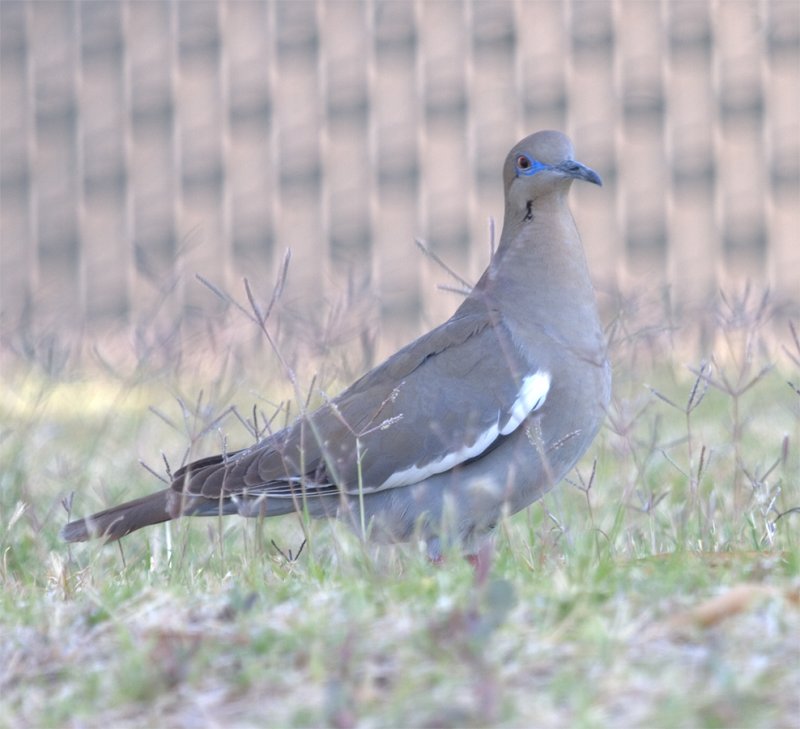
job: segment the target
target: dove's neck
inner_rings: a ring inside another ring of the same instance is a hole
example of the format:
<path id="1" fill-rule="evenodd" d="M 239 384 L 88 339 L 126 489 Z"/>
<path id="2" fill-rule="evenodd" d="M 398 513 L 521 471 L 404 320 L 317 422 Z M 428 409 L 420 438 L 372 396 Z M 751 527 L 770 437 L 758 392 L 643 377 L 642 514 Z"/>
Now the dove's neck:
<path id="1" fill-rule="evenodd" d="M 594 347 L 601 331 L 594 294 L 580 237 L 568 206 L 565 191 L 559 191 L 552 195 L 540 198 L 527 210 L 507 209 L 499 247 L 488 269 L 476 287 L 476 295 L 487 297 L 501 311 L 510 326 L 521 331 L 534 325 L 563 342 L 581 346 Z"/>

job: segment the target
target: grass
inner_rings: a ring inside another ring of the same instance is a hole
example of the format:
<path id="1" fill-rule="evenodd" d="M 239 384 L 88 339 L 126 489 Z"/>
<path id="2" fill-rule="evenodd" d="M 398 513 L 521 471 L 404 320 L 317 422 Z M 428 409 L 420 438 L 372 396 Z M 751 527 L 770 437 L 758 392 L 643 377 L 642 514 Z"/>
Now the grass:
<path id="1" fill-rule="evenodd" d="M 575 473 L 543 501 L 500 525 L 491 570 L 478 575 L 454 553 L 441 567 L 432 567 L 417 546 L 367 548 L 341 526 L 297 521 L 187 520 L 130 535 L 121 546 L 92 544 L 65 547 L 56 536 L 67 516 L 61 502 L 74 490 L 73 510 L 84 513 L 159 486 L 151 471 L 163 474 L 162 451 L 172 462 L 220 448 L 221 428 L 235 446 L 249 441 L 255 401 L 262 421 L 276 410 L 265 398 L 291 394 L 280 375 L 265 386 L 232 354 L 211 377 L 188 362 L 162 370 L 144 357 L 123 376 L 112 366 L 66 367 L 67 357 L 5 356 L 0 413 L 0 725 L 57 727 L 224 726 L 442 727 L 485 726 L 797 727 L 800 714 L 800 401 L 800 345 L 790 324 L 767 301 L 721 299 L 711 315 L 665 326 L 663 312 L 643 301 L 619 303 L 609 331 L 615 368 L 615 399 L 607 425 Z M 335 391 L 335 373 L 316 382 Z M 329 356 L 345 358 L 346 345 Z"/>

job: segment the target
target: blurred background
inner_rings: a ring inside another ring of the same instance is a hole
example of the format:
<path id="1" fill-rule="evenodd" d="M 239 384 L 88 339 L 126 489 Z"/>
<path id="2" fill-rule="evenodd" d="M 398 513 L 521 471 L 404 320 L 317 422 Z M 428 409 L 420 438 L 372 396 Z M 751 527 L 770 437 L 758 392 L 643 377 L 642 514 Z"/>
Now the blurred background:
<path id="1" fill-rule="evenodd" d="M 773 301 L 795 308 L 800 297 L 800 3 L 794 0 L 349 1 L 194 0 L 185 2 L 4 2 L 0 3 L 0 290 L 2 349 L 32 356 L 79 357 L 88 343 L 147 352 L 144 339 L 196 343 L 226 304 L 198 276 L 248 306 L 241 279 L 247 276 L 257 300 L 267 305 L 276 279 L 285 284 L 275 317 L 286 333 L 309 342 L 379 333 L 381 354 L 450 314 L 460 299 L 436 287 L 456 281 L 414 245 L 417 238 L 468 281 L 475 281 L 490 257 L 490 217 L 502 225 L 501 167 L 507 151 L 519 138 L 544 127 L 564 130 L 573 138 L 577 158 L 601 173 L 605 187 L 575 186 L 573 202 L 606 320 L 614 317 L 622 299 L 658 298 L 672 314 L 699 311 L 722 290 L 769 290 Z M 279 274 L 287 249 L 292 254 L 286 277 Z M 243 316 L 236 321 L 257 339 L 258 333 Z M 223 335 L 236 339 L 236 324 L 228 324 Z"/>

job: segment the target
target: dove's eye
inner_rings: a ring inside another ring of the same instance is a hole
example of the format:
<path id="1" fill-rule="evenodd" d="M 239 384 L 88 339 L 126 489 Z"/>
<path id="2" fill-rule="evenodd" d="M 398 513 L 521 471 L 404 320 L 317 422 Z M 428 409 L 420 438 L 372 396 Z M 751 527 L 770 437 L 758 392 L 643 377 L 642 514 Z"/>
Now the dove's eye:
<path id="1" fill-rule="evenodd" d="M 548 169 L 549 165 L 543 163 L 525 154 L 520 154 L 515 158 L 516 172 L 517 176 L 523 176 L 530 177 L 542 170 Z"/>

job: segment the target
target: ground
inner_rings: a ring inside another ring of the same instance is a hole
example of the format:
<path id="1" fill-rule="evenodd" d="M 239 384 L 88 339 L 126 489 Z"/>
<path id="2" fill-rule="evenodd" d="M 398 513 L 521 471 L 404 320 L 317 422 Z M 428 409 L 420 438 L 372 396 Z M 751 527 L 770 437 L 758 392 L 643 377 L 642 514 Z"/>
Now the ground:
<path id="1" fill-rule="evenodd" d="M 454 552 L 434 567 L 416 545 L 377 549 L 364 546 L 343 528 L 289 517 L 264 522 L 229 519 L 186 520 L 132 534 L 119 545 L 63 545 L 56 536 L 67 517 L 63 502 L 79 514 L 158 488 L 162 452 L 175 468 L 190 445 L 195 456 L 219 448 L 221 428 L 233 446 L 246 444 L 253 401 L 267 414 L 279 383 L 258 381 L 243 365 L 226 365 L 202 396 L 196 369 L 175 367 L 169 376 L 142 365 L 124 375 L 95 366 L 55 367 L 39 353 L 6 357 L 0 421 L 0 725 L 60 727 L 223 726 L 445 727 L 480 726 L 532 727 L 799 727 L 800 710 L 800 349 L 790 321 L 745 300 L 720 303 L 712 327 L 651 325 L 622 306 L 608 327 L 615 372 L 615 400 L 603 431 L 575 472 L 542 502 L 500 524 L 490 563 L 477 572 Z"/>

